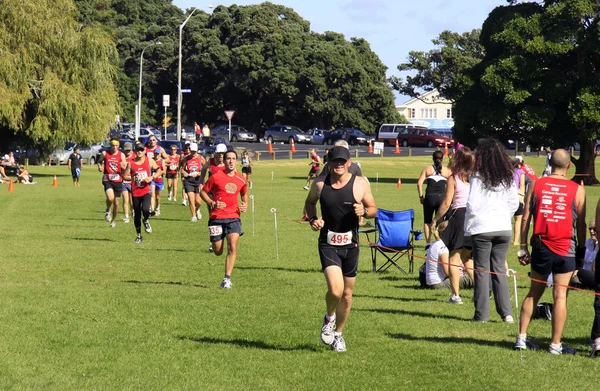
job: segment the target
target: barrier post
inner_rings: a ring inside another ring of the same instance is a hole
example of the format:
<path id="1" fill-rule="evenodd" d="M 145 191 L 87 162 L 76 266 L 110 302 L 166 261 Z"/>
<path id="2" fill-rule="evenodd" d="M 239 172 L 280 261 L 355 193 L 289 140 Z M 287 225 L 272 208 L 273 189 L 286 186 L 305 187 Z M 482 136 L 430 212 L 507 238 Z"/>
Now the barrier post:
<path id="1" fill-rule="evenodd" d="M 379 175 L 377 171 L 376 176 L 376 193 L 378 190 L 378 183 Z"/>
<path id="2" fill-rule="evenodd" d="M 252 236 L 255 236 L 255 208 L 254 195 L 250 195 L 249 198 L 251 199 L 251 203 L 252 221 Z"/>
<path id="3" fill-rule="evenodd" d="M 292 160 L 293 158 L 293 152 L 291 151 L 289 151 L 289 159 Z"/>
<path id="4" fill-rule="evenodd" d="M 274 215 L 274 219 L 275 235 L 276 254 L 276 258 L 277 260 L 279 259 L 278 248 L 278 241 L 277 222 L 277 213 L 275 208 L 272 208 L 271 211 Z"/>
<path id="5" fill-rule="evenodd" d="M 257 161 L 260 161 L 260 158 L 261 152 L 255 152 L 255 156 Z"/>

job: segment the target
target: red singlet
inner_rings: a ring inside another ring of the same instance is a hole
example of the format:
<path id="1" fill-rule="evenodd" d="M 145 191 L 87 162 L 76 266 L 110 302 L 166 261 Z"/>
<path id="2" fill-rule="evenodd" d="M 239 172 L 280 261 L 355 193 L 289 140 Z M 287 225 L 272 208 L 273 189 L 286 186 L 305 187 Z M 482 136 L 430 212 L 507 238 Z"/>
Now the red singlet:
<path id="1" fill-rule="evenodd" d="M 104 174 L 103 181 L 108 181 L 117 183 L 122 182 L 121 167 L 121 163 L 123 155 L 121 151 L 116 151 L 118 152 L 114 154 L 110 154 L 108 150 L 105 155 L 104 166 Z"/>
<path id="2" fill-rule="evenodd" d="M 135 197 L 141 197 L 150 192 L 149 184 L 144 179 L 151 175 L 151 171 L 149 162 L 148 158 L 144 158 L 144 161 L 138 164 L 135 160 L 130 163 L 131 169 L 131 174 L 134 179 L 132 183 L 132 195 Z M 135 176 L 137 173 L 137 178 Z"/>

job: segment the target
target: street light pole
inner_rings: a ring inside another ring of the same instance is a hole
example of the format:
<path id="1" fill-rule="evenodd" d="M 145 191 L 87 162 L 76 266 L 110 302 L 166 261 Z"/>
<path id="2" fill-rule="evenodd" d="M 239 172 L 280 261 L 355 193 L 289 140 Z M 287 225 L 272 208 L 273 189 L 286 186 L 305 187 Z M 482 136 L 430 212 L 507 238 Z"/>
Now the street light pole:
<path id="1" fill-rule="evenodd" d="M 177 100 L 177 140 L 181 140 L 181 119 L 182 97 L 181 87 L 182 69 L 182 34 L 183 28 L 188 21 L 197 9 L 198 9 L 196 6 L 189 15 L 181 25 L 179 25 L 179 47 L 178 70 L 178 81 L 177 85 L 178 89 Z M 208 5 L 207 8 L 214 8 L 214 5 Z"/>
<path id="2" fill-rule="evenodd" d="M 136 116 L 135 135 L 135 140 L 139 140 L 138 139 L 140 135 L 141 113 L 142 85 L 143 61 L 143 55 L 146 49 L 152 46 L 157 45 L 161 45 L 161 41 L 156 41 L 158 42 L 153 42 L 146 46 L 142 51 L 140 58 L 139 84 L 138 100 L 138 104 Z"/>

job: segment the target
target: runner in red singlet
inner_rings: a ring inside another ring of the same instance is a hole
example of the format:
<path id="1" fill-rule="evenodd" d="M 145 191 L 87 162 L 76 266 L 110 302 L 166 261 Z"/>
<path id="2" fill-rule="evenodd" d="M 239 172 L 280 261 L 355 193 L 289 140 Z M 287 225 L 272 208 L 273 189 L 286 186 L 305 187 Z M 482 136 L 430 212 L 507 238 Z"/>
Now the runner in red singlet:
<path id="1" fill-rule="evenodd" d="M 239 237 L 242 232 L 240 216 L 240 212 L 246 212 L 248 203 L 247 184 L 243 176 L 236 172 L 237 156 L 236 151 L 226 151 L 225 156 L 225 170 L 217 172 L 209 178 L 201 191 L 201 196 L 211 209 L 208 225 L 210 240 L 213 246 L 214 252 L 219 257 L 223 252 L 223 239 L 227 238 L 227 251 L 224 278 L 219 288 L 231 289 L 232 285 L 230 278 L 237 258 L 237 245 Z M 238 194 L 241 198 L 241 204 L 238 205 Z"/>
<path id="2" fill-rule="evenodd" d="M 161 193 L 164 188 L 164 182 L 162 174 L 165 172 L 165 160 L 163 160 L 161 155 L 161 151 L 158 147 L 154 153 L 154 160 L 161 172 L 161 175 L 156 177 L 151 184 L 151 215 L 156 216 L 160 216 L 160 211 Z"/>
<path id="3" fill-rule="evenodd" d="M 166 175 L 168 188 L 168 200 L 176 202 L 177 186 L 178 182 L 179 170 L 179 165 L 181 157 L 177 152 L 177 145 L 171 145 L 169 157 L 168 159 Z"/>
<path id="4" fill-rule="evenodd" d="M 190 148 L 190 143 L 186 142 L 180 156 L 179 169 L 181 179 L 182 183 L 182 201 L 181 205 L 183 206 L 187 206 L 188 202 L 188 198 L 187 193 L 185 187 L 185 178 L 183 177 L 182 168 L 183 170 L 183 165 L 187 158 L 191 153 Z"/>
<path id="5" fill-rule="evenodd" d="M 118 212 L 119 202 L 122 191 L 122 171 L 126 164 L 125 155 L 119 149 L 120 141 L 114 139 L 110 141 L 110 150 L 102 152 L 97 164 L 99 172 L 103 172 L 103 177 L 102 181 L 106 196 L 106 203 L 105 220 L 110 222 L 110 227 L 114 228 L 116 225 L 116 219 Z M 110 211 L 112 206 L 112 216 Z"/>
<path id="6" fill-rule="evenodd" d="M 131 181 L 124 178 L 122 188 L 123 203 L 124 215 L 123 222 L 128 224 L 130 220 L 129 215 L 130 209 L 132 210 L 133 206 L 132 205 L 131 185 Z M 130 163 L 135 157 L 135 155 L 132 150 L 134 146 L 129 142 L 125 142 L 123 148 L 124 148 L 123 152 L 126 158 L 126 163 Z M 126 167 L 123 170 L 123 175 L 124 175 Z"/>
<path id="7" fill-rule="evenodd" d="M 204 157 L 198 154 L 198 147 L 196 143 L 191 143 L 190 148 L 191 154 L 185 158 L 182 163 L 182 175 L 184 179 L 184 187 L 188 197 L 190 210 L 192 215 L 191 222 L 197 222 L 202 216 L 200 208 L 202 200 L 200 196 L 200 192 L 203 182 L 203 177 L 201 176 L 202 168 L 205 164 L 205 160 Z"/>
<path id="8" fill-rule="evenodd" d="M 146 232 L 151 233 L 152 229 L 148 221 L 150 214 L 150 204 L 151 200 L 150 187 L 151 182 L 162 175 L 162 171 L 157 165 L 155 161 L 146 157 L 146 150 L 143 144 L 138 144 L 135 149 L 136 153 L 135 157 L 127 166 L 124 177 L 132 182 L 132 190 L 134 214 L 134 223 L 137 235 L 135 242 L 142 243 L 141 226 L 142 215 Z"/>
<path id="9" fill-rule="evenodd" d="M 306 185 L 304 187 L 305 190 L 309 190 L 310 186 L 310 182 L 312 178 L 316 178 L 317 177 L 319 173 L 320 163 L 320 159 L 315 149 L 311 149 L 311 162 L 308 164 L 312 167 L 311 168 L 308 174 L 307 179 Z"/>

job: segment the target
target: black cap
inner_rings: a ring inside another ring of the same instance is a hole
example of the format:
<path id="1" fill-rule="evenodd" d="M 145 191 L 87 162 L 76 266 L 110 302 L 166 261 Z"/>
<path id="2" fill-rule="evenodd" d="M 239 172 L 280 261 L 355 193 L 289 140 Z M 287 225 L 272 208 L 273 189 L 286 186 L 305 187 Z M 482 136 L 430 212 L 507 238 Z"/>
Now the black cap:
<path id="1" fill-rule="evenodd" d="M 342 160 L 346 161 L 350 159 L 350 154 L 349 149 L 341 146 L 334 146 L 328 153 L 328 159 L 329 161 L 338 160 Z"/>

